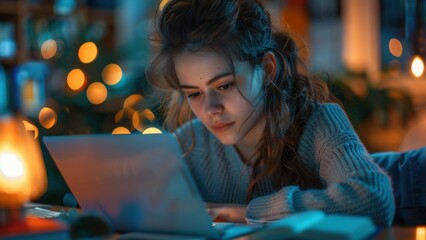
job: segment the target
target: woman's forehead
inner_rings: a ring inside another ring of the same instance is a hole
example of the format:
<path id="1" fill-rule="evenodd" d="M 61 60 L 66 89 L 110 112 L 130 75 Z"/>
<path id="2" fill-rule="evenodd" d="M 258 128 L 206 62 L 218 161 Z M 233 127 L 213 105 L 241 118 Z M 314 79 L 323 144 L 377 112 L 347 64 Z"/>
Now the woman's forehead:
<path id="1" fill-rule="evenodd" d="M 177 71 L 181 70 L 190 71 L 205 71 L 230 70 L 227 62 L 223 56 L 213 51 L 208 51 L 202 50 L 204 51 L 191 52 L 187 51 L 179 54 L 175 56 L 174 61 L 175 66 Z"/>
<path id="2" fill-rule="evenodd" d="M 225 57 L 220 53 L 216 51 L 209 49 L 200 49 L 202 50 L 192 51 L 186 50 L 176 54 L 175 59 L 178 59 L 183 58 L 188 59 L 190 58 L 199 60 L 203 59 L 212 61 L 216 61 L 220 62 L 222 61 L 226 62 Z"/>
<path id="3" fill-rule="evenodd" d="M 205 70 L 226 70 L 232 72 L 237 72 L 237 68 L 240 68 L 243 62 L 245 66 L 248 61 L 244 61 L 233 58 L 232 56 L 226 55 L 222 52 L 214 50 L 208 49 L 202 49 L 197 51 L 184 51 L 175 55 L 173 59 L 174 63 L 176 69 L 182 66 L 188 69 L 188 65 L 195 67 L 202 68 Z"/>
<path id="4" fill-rule="evenodd" d="M 213 52 L 209 51 L 199 51 L 195 52 L 187 52 L 179 54 L 175 58 L 175 70 L 178 78 L 181 83 L 187 84 L 191 84 L 195 82 L 203 81 L 207 81 L 219 75 L 230 71 L 229 67 L 223 57 Z"/>

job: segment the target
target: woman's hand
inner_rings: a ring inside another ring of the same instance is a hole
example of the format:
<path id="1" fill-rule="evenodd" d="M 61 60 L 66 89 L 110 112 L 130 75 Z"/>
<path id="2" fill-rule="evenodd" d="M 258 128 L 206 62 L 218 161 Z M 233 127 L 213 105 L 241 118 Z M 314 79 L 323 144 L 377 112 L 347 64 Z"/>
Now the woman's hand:
<path id="1" fill-rule="evenodd" d="M 207 207 L 208 213 L 215 223 L 216 222 L 227 222 L 246 223 L 245 217 L 246 215 L 246 205 L 232 204 L 207 204 Z"/>

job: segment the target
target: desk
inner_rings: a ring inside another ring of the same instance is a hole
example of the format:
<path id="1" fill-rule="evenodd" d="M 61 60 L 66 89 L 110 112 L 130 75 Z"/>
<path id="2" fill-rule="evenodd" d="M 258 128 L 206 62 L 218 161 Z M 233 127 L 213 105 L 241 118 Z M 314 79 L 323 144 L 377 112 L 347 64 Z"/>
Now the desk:
<path id="1" fill-rule="evenodd" d="M 397 240 L 401 239 L 408 240 L 426 240 L 426 226 L 420 226 L 418 227 L 396 227 L 386 228 L 381 231 L 374 239 L 377 240 Z"/>
<path id="2" fill-rule="evenodd" d="M 404 227 L 396 226 L 382 229 L 378 234 L 374 236 L 373 240 L 426 240 L 426 225 L 415 227 Z M 55 211 L 61 211 L 69 209 L 69 208 L 58 206 L 54 206 L 39 204 L 27 204 L 27 207 L 33 207 L 37 206 L 44 207 L 51 209 Z M 253 239 L 249 235 L 237 238 L 235 239 L 239 240 L 249 240 Z M 112 239 L 119 239 L 119 235 L 115 235 Z"/>
<path id="3" fill-rule="evenodd" d="M 400 227 L 394 226 L 396 227 L 385 228 L 372 238 L 374 240 L 426 240 L 426 224 L 425 226 L 413 227 Z M 249 234 L 248 236 L 238 237 L 240 238 L 234 239 L 237 240 L 252 240 L 252 239 Z"/>

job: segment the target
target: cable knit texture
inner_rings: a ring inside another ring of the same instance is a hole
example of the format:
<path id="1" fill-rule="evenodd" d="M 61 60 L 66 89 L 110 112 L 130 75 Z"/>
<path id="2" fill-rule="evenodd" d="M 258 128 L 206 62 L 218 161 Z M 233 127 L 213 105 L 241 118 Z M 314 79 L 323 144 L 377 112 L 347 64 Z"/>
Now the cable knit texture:
<path id="1" fill-rule="evenodd" d="M 368 216 L 379 226 L 390 226 L 393 219 L 395 208 L 390 179 L 374 162 L 360 141 L 343 110 L 336 104 L 318 104 L 307 122 L 299 143 L 298 152 L 304 162 L 316 173 L 324 188 L 318 189 L 301 190 L 298 186 L 287 186 L 275 191 L 269 178 L 262 180 L 256 189 L 255 196 L 247 205 L 247 218 L 259 220 L 275 220 L 296 212 L 313 209 L 318 209 L 328 213 L 342 213 L 356 215 Z M 234 146 L 224 145 L 202 125 L 199 120 L 195 119 L 191 122 L 195 133 L 195 144 L 193 150 L 185 157 L 205 202 L 222 203 L 233 203 L 246 204 L 246 194 L 250 180 L 251 168 L 243 164 Z M 179 128 L 175 133 L 181 144 L 184 152 L 191 148 L 192 140 L 189 123 Z"/>

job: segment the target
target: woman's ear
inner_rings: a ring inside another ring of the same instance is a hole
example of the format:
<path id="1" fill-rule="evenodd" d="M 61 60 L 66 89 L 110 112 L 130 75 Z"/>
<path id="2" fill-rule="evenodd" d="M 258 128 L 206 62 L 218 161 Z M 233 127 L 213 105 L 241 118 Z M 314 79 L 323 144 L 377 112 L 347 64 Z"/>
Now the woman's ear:
<path id="1" fill-rule="evenodd" d="M 274 53 L 270 51 L 269 51 L 265 53 L 262 61 L 262 65 L 265 75 L 265 79 L 268 79 L 272 81 L 275 77 L 277 69 L 277 65 L 276 58 Z"/>

